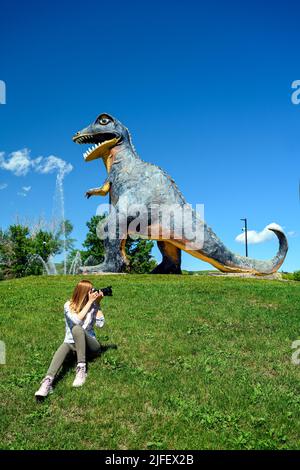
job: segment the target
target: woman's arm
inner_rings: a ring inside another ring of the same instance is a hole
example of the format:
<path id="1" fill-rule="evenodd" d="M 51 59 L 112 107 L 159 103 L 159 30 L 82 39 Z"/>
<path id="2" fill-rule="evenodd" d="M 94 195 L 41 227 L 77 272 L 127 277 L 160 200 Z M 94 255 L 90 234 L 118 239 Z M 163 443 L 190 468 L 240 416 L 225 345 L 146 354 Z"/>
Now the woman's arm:
<path id="1" fill-rule="evenodd" d="M 89 295 L 89 299 L 86 305 L 85 306 L 77 315 L 80 320 L 83 320 L 91 308 L 92 305 L 94 301 L 96 301 L 99 297 L 100 293 L 99 295 L 97 291 L 95 292 L 90 292 Z"/>
<path id="2" fill-rule="evenodd" d="M 83 309 L 78 313 L 77 314 L 78 319 L 82 321 L 85 317 L 91 308 L 92 304 L 94 301 L 94 299 L 90 299 L 90 297 L 87 303 Z"/>
<path id="3" fill-rule="evenodd" d="M 87 303 L 80 312 L 77 313 L 72 311 L 70 307 L 70 303 L 69 302 L 65 304 L 65 314 L 68 319 L 74 324 L 82 325 L 84 319 L 91 308 L 92 304 L 98 296 L 97 292 L 93 293 L 89 293 L 89 299 Z"/>

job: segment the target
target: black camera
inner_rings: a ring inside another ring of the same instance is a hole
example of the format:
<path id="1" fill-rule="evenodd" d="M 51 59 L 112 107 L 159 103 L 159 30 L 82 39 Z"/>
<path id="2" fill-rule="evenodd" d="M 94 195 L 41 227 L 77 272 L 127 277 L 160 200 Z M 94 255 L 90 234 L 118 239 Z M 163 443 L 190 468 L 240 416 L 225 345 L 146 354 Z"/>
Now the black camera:
<path id="1" fill-rule="evenodd" d="M 106 286 L 108 287 L 98 289 L 94 288 L 93 287 L 92 292 L 96 292 L 100 293 L 100 290 L 103 294 L 103 296 L 110 296 L 114 295 L 112 293 L 112 286 Z"/>

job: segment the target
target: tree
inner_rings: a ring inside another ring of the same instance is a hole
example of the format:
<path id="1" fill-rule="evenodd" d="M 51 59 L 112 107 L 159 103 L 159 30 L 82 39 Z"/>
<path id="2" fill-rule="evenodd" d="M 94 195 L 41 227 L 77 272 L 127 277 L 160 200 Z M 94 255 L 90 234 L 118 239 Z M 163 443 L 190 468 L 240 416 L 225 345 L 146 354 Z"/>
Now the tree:
<path id="1" fill-rule="evenodd" d="M 20 225 L 11 225 L 8 230 L 8 236 L 10 243 L 10 257 L 9 262 L 10 274 L 14 277 L 21 277 L 27 274 L 26 271 L 28 267 L 28 260 L 31 253 L 32 255 L 32 241 L 31 241 L 28 227 Z"/>
<path id="2" fill-rule="evenodd" d="M 52 233 L 40 230 L 32 237 L 32 249 L 33 253 L 41 256 L 46 263 L 48 258 L 60 252 L 61 247 L 60 246 L 60 241 L 55 238 Z"/>
<path id="3" fill-rule="evenodd" d="M 104 215 L 96 215 L 91 218 L 86 224 L 89 230 L 83 243 L 83 247 L 87 249 L 82 251 L 82 260 L 84 264 L 88 257 L 93 257 L 95 263 L 97 264 L 101 263 L 104 259 L 104 253 L 105 255 L 103 240 L 99 239 L 97 235 L 97 227 L 100 221 L 104 220 L 107 217 Z"/>
<path id="4" fill-rule="evenodd" d="M 157 264 L 151 253 L 154 243 L 152 240 L 142 239 L 132 239 L 129 237 L 126 241 L 125 247 L 125 251 L 129 261 L 128 271 L 131 273 L 135 273 L 139 274 L 146 273 L 150 273 L 154 269 Z"/>
<path id="5" fill-rule="evenodd" d="M 1 280 L 12 277 L 11 266 L 12 266 L 12 262 L 13 248 L 11 240 L 9 238 L 8 233 L 0 229 L 0 280 Z"/>
<path id="6" fill-rule="evenodd" d="M 63 231 L 61 226 L 56 233 L 40 229 L 31 231 L 27 225 L 15 224 L 9 227 L 7 231 L 0 230 L 0 279 L 14 277 L 21 277 L 27 275 L 36 275 L 43 274 L 45 266 L 50 256 L 53 256 L 62 252 L 64 245 L 64 240 L 60 239 Z M 73 227 L 69 221 L 65 221 L 66 239 L 67 237 L 66 249 L 73 246 L 74 240 L 69 237 Z"/>

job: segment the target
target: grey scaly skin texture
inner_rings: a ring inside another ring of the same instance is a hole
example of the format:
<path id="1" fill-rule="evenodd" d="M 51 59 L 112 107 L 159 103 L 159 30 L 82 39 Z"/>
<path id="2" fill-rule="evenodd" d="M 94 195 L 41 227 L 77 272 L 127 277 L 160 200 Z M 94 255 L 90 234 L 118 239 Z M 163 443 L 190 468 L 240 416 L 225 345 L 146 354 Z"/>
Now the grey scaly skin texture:
<path id="1" fill-rule="evenodd" d="M 76 134 L 73 138 L 74 142 L 81 144 L 95 144 L 83 155 L 86 162 L 101 158 L 104 162 L 108 173 L 106 180 L 101 188 L 95 188 L 87 191 L 86 196 L 101 195 L 109 194 L 114 210 L 110 213 L 105 221 L 106 229 L 114 223 L 114 211 L 118 214 L 119 220 L 124 222 L 118 238 L 109 237 L 104 240 L 105 254 L 104 262 L 96 266 L 81 267 L 81 271 L 88 273 L 113 272 L 122 272 L 128 263 L 124 249 L 124 240 L 133 232 L 127 227 L 137 214 L 134 208 L 134 204 L 142 204 L 148 209 L 156 205 L 160 206 L 173 204 L 183 207 L 187 202 L 173 180 L 164 170 L 157 166 L 140 159 L 133 147 L 128 129 L 116 119 L 106 113 L 98 116 L 94 122 Z M 279 240 L 279 252 L 270 260 L 257 260 L 235 254 L 229 250 L 206 223 L 191 209 L 192 219 L 196 229 L 196 233 L 202 233 L 202 247 L 191 248 L 187 237 L 172 232 L 173 226 L 170 221 L 162 221 L 155 216 L 149 217 L 146 229 L 141 229 L 140 234 L 146 238 L 156 239 L 163 257 L 162 262 L 154 269 L 153 273 L 181 273 L 181 249 L 198 258 L 208 262 L 223 272 L 235 272 L 250 273 L 260 275 L 276 272 L 282 264 L 288 251 L 288 245 L 286 237 L 282 230 L 277 227 L 270 228 L 277 236 Z M 148 235 L 158 227 L 163 233 L 159 236 Z M 172 233 L 171 237 L 164 237 L 164 233 Z"/>

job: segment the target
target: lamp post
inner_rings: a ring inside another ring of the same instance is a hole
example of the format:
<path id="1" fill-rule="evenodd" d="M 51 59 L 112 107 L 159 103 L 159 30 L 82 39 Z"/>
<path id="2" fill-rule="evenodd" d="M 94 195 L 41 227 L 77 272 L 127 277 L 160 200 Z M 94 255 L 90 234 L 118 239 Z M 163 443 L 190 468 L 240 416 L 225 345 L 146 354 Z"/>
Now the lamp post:
<path id="1" fill-rule="evenodd" d="M 44 261 L 47 262 L 46 249 L 47 242 L 45 241 L 41 242 L 43 243 L 43 249 Z"/>
<path id="2" fill-rule="evenodd" d="M 247 218 L 241 218 L 240 220 L 244 221 L 245 225 L 244 229 L 245 233 L 245 239 L 246 253 L 246 257 L 248 257 L 248 249 L 247 234 Z"/>

